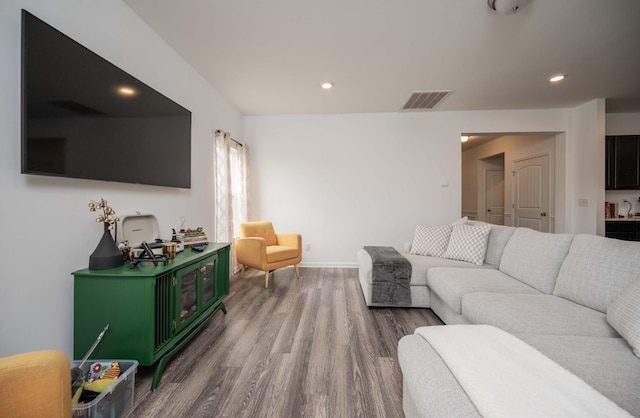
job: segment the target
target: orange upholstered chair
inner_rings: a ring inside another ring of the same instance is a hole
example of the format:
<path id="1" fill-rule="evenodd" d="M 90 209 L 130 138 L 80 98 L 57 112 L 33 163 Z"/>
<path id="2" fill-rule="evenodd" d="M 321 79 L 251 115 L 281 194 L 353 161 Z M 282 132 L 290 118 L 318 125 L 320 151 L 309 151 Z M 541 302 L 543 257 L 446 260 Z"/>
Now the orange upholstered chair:
<path id="1" fill-rule="evenodd" d="M 272 223 L 267 221 L 249 222 L 240 225 L 240 237 L 235 240 L 235 249 L 237 262 L 242 266 L 242 275 L 246 266 L 265 271 L 265 288 L 268 288 L 270 271 L 283 267 L 293 265 L 298 280 L 300 276 L 297 264 L 302 260 L 302 248 L 301 235 L 296 233 L 280 234 L 275 233 Z"/>
<path id="2" fill-rule="evenodd" d="M 72 416 L 71 390 L 71 371 L 69 362 L 65 354 L 56 350 L 46 350 L 24 353 L 0 358 L 0 417 L 57 417 L 68 418 Z"/>

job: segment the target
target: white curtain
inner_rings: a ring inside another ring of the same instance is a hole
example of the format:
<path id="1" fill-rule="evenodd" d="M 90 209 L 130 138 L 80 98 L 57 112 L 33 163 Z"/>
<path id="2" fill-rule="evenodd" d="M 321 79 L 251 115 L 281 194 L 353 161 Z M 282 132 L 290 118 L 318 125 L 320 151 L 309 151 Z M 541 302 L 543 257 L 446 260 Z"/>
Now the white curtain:
<path id="1" fill-rule="evenodd" d="M 230 133 L 218 130 L 215 134 L 214 159 L 215 215 L 215 242 L 233 242 L 238 233 L 239 224 L 248 220 L 247 161 L 247 144 L 239 144 L 232 140 Z M 235 272 L 238 268 L 235 257 L 235 249 L 233 244 L 231 248 L 230 266 L 231 272 Z"/>

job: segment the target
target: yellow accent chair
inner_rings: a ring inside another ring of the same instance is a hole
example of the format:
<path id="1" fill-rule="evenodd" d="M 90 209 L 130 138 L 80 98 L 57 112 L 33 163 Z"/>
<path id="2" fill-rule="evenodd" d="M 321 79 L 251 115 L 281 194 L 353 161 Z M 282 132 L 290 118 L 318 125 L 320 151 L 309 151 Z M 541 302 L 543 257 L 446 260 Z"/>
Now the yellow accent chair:
<path id="1" fill-rule="evenodd" d="M 0 358 L 0 417 L 61 417 L 68 418 L 72 416 L 71 392 L 71 374 L 69 361 L 64 353 L 56 350 L 43 350 L 14 355 Z"/>
<path id="2" fill-rule="evenodd" d="M 235 240 L 235 249 L 237 262 L 242 266 L 242 275 L 246 266 L 255 268 L 265 272 L 265 288 L 268 288 L 270 271 L 283 267 L 293 265 L 295 270 L 296 278 L 300 278 L 298 266 L 302 258 L 302 242 L 301 235 L 296 233 L 276 234 L 271 221 L 241 223 L 240 228 L 240 237 Z"/>

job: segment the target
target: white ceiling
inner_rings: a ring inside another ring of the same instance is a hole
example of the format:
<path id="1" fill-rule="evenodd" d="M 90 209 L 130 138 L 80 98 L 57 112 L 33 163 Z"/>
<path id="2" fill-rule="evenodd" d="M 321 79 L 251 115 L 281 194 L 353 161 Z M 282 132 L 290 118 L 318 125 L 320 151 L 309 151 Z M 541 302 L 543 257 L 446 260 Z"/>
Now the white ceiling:
<path id="1" fill-rule="evenodd" d="M 572 107 L 596 98 L 607 98 L 607 112 L 640 111 L 640 0 L 533 0 L 516 14 L 502 15 L 488 9 L 486 0 L 206 0 L 123 0 L 219 91 L 244 114 L 313 114 L 399 111 L 412 91 L 453 90 L 434 110 L 526 109 Z M 551 85 L 546 78 L 555 73 L 568 73 L 563 84 Z M 328 92 L 319 88 L 322 81 L 332 81 L 336 86 Z"/>

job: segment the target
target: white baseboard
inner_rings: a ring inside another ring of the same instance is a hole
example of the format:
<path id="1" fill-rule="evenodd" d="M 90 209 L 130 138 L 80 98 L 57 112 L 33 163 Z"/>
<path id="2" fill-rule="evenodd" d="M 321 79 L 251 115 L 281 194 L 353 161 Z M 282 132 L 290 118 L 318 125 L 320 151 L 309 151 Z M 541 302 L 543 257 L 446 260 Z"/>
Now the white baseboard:
<path id="1" fill-rule="evenodd" d="M 345 262 L 301 262 L 298 267 L 309 268 L 323 268 L 321 267 L 328 268 L 358 268 L 359 266 L 357 262 L 351 262 L 353 263 Z"/>

